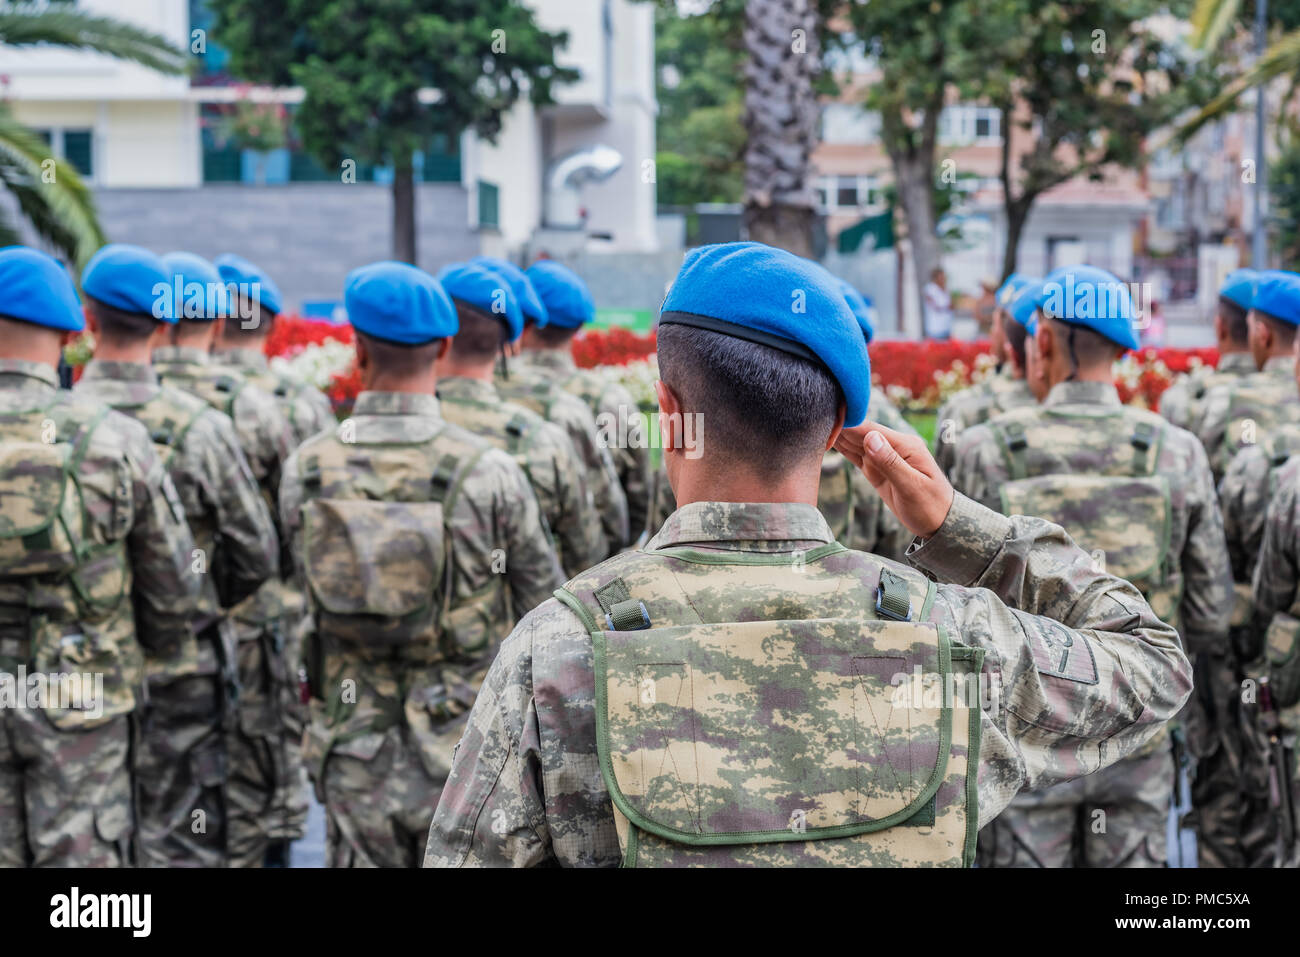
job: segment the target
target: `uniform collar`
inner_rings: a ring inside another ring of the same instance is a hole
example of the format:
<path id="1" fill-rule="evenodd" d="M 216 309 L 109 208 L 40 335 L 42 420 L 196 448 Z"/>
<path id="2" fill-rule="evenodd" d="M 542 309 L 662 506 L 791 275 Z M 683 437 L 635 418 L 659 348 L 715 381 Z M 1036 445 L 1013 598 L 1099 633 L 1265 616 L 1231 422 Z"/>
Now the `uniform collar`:
<path id="1" fill-rule="evenodd" d="M 179 363 L 205 365 L 209 363 L 211 358 L 207 351 L 191 346 L 164 346 L 154 350 L 152 356 L 154 363 Z"/>
<path id="2" fill-rule="evenodd" d="M 439 417 L 440 411 L 438 399 L 432 395 L 419 393 L 368 391 L 363 391 L 358 395 L 353 408 L 353 415 L 415 415 Z"/>
<path id="3" fill-rule="evenodd" d="M 87 364 L 80 381 L 106 380 L 142 383 L 152 385 L 159 385 L 158 375 L 151 365 L 139 362 L 114 361 L 93 359 Z"/>
<path id="4" fill-rule="evenodd" d="M 1228 353 L 1221 356 L 1214 371 L 1229 373 L 1250 373 L 1256 371 L 1256 366 L 1253 358 L 1249 351 Z"/>
<path id="5" fill-rule="evenodd" d="M 1119 408 L 1122 404 L 1115 386 L 1110 382 L 1065 381 L 1057 384 L 1051 388 L 1043 403 L 1044 408 L 1068 404 L 1084 404 L 1110 406 Z"/>
<path id="6" fill-rule="evenodd" d="M 524 353 L 525 362 L 537 367 L 567 372 L 576 371 L 577 367 L 568 349 L 562 350 L 547 349 L 549 350 L 532 350 Z"/>
<path id="7" fill-rule="evenodd" d="M 59 380 L 56 370 L 48 364 L 18 359 L 0 359 L 0 376 L 14 381 L 5 383 L 13 387 L 29 387 L 32 383 L 23 383 L 21 379 L 32 379 L 37 380 L 42 384 L 55 389 L 59 389 Z"/>
<path id="8" fill-rule="evenodd" d="M 1267 359 L 1260 372 L 1279 377 L 1293 377 L 1295 370 L 1295 359 L 1291 356 L 1277 356 Z"/>
<path id="9" fill-rule="evenodd" d="M 461 376 L 438 379 L 437 395 L 444 399 L 477 401 L 495 403 L 501 402 L 501 398 L 493 382 Z"/>
<path id="10" fill-rule="evenodd" d="M 214 351 L 213 356 L 215 360 L 227 365 L 244 369 L 265 370 L 269 368 L 269 362 L 265 354 L 259 349 L 239 347 Z"/>
<path id="11" fill-rule="evenodd" d="M 644 547 L 648 551 L 694 543 L 708 543 L 717 547 L 751 546 L 757 543 L 768 543 L 769 548 L 760 550 L 782 550 L 769 547 L 773 544 L 825 544 L 834 541 L 834 536 L 821 512 L 813 506 L 796 503 L 758 503 L 694 502 L 677 509 L 667 518 L 659 531 Z"/>

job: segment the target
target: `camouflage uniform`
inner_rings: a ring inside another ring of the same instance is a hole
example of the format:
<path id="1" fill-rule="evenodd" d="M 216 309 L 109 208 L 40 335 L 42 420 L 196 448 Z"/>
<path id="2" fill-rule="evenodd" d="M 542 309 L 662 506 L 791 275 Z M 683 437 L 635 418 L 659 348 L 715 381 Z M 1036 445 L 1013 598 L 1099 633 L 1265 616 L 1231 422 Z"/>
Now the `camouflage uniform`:
<path id="1" fill-rule="evenodd" d="M 255 866 L 263 861 L 269 842 L 298 838 L 304 831 L 308 804 L 299 746 L 303 724 L 298 677 L 304 609 L 301 593 L 273 575 L 254 593 L 230 611 L 238 641 L 238 670 L 241 690 L 236 721 L 229 738 L 230 771 L 228 787 L 228 849 L 231 866 Z M 249 380 L 243 368 L 216 364 L 207 353 L 187 346 L 156 349 L 152 361 L 162 381 L 197 395 L 232 418 L 238 439 L 274 519 L 278 519 L 277 500 L 282 464 L 294 445 L 294 434 L 276 399 Z M 291 565 L 285 540 L 279 541 L 281 573 L 287 575 Z"/>
<path id="2" fill-rule="evenodd" d="M 265 354 L 258 349 L 244 348 L 214 350 L 212 360 L 227 367 L 241 370 L 247 378 L 276 399 L 293 433 L 295 446 L 320 431 L 334 426 L 336 419 L 329 398 L 313 385 L 283 372 L 273 370 Z"/>
<path id="3" fill-rule="evenodd" d="M 1034 404 L 1036 400 L 1023 378 L 1013 378 L 1008 374 L 1000 373 L 983 382 L 955 393 L 940 408 L 936 419 L 935 460 L 946 474 L 951 474 L 959 438 L 964 431 L 1010 409 Z"/>
<path id="4" fill-rule="evenodd" d="M 1141 746 L 1186 700 L 1191 677 L 1173 629 L 1158 621 L 1134 588 L 1095 569 L 1059 528 L 1034 518 L 1006 519 L 957 495 L 940 531 L 909 549 L 911 564 L 947 583 L 934 586 L 912 570 L 835 546 L 822 514 L 807 505 L 697 502 L 676 511 L 645 549 L 619 555 L 567 584 L 572 597 L 548 602 L 528 615 L 502 647 L 476 702 L 430 831 L 425 866 L 516 865 L 618 866 L 623 859 L 681 863 L 847 863 L 873 865 L 970 862 L 976 832 L 1020 790 L 1090 773 Z M 937 623 L 951 639 L 951 673 L 977 678 L 989 696 L 976 707 L 954 705 L 947 772 L 934 772 L 933 712 L 918 706 L 905 722 L 878 709 L 880 686 L 908 677 L 912 660 L 928 655 Z M 889 605 L 898 620 L 909 598 L 913 644 L 894 644 L 876 604 L 903 580 L 907 594 Z M 625 638 L 627 599 L 610 605 L 614 631 L 594 623 L 605 601 L 617 597 L 616 580 L 651 621 L 650 629 Z M 839 820 L 854 836 L 844 841 L 806 842 L 798 835 Z M 676 847 L 642 826 L 678 820 Z M 625 737 L 626 721 L 637 722 L 637 699 L 644 703 L 642 737 Z M 785 841 L 742 847 L 747 828 Z M 835 803 L 809 807 L 814 786 Z M 787 740 L 810 747 L 808 753 L 782 747 Z M 809 686 L 809 668 L 824 682 Z"/>
<path id="5" fill-rule="evenodd" d="M 630 533 L 637 534 L 646 527 L 649 505 L 651 465 L 650 444 L 646 423 L 635 400 L 625 387 L 600 370 L 578 369 L 568 349 L 530 350 L 523 355 L 528 368 L 536 371 L 579 398 L 587 405 L 595 418 L 599 435 L 611 453 L 621 487 L 626 498 Z"/>
<path id="6" fill-rule="evenodd" d="M 1268 360 L 1259 372 L 1241 376 L 1229 383 L 1216 386 L 1208 391 L 1202 401 L 1200 419 L 1195 429 L 1206 450 L 1217 482 L 1221 479 L 1233 456 L 1243 447 L 1251 444 L 1268 445 L 1271 431 L 1281 426 L 1300 423 L 1300 397 L 1297 393 L 1294 358 L 1275 357 Z"/>
<path id="7" fill-rule="evenodd" d="M 1216 367 L 1203 365 L 1178 377 L 1161 395 L 1159 401 L 1159 413 L 1176 426 L 1196 432 L 1204 398 L 1210 390 L 1222 385 L 1230 385 L 1238 379 L 1257 372 L 1253 356 L 1247 351 L 1222 354 Z"/>
<path id="8" fill-rule="evenodd" d="M 629 538 L 628 505 L 610 452 L 601 441 L 594 417 L 584 402 L 537 372 L 511 364 L 508 377 L 497 376 L 495 383 L 502 399 L 522 405 L 565 430 L 585 467 L 587 483 L 600 516 L 603 555 L 613 554 L 626 545 Z"/>
<path id="9" fill-rule="evenodd" d="M 1300 799 L 1300 779 L 1296 756 L 1297 736 L 1300 732 L 1300 609 L 1297 602 L 1297 584 L 1300 580 L 1300 507 L 1300 456 L 1293 457 L 1277 472 L 1275 497 L 1269 503 L 1259 556 L 1253 575 L 1252 597 L 1254 626 L 1250 633 L 1254 643 L 1240 650 L 1243 660 L 1257 662 L 1257 670 L 1269 678 L 1269 694 L 1273 708 L 1266 712 L 1261 699 L 1254 716 L 1262 737 L 1276 736 L 1283 760 L 1253 761 L 1252 771 L 1262 767 L 1263 782 L 1252 782 L 1255 788 L 1264 783 L 1263 793 L 1283 797 L 1287 786 L 1290 792 L 1290 815 L 1276 805 L 1269 808 L 1269 829 L 1247 834 L 1249 863 L 1255 866 L 1300 866 L 1300 843 L 1297 839 L 1297 803 Z"/>
<path id="10" fill-rule="evenodd" d="M 132 416 L 146 428 L 179 493 L 204 569 L 198 616 L 193 625 L 197 642 L 177 648 L 176 656 L 146 655 L 148 700 L 140 715 L 140 746 L 136 754 L 140 865 L 224 867 L 226 860 L 226 737 L 235 706 L 237 648 L 234 630 L 223 610 L 248 596 L 277 571 L 274 527 L 228 418 L 209 407 L 203 400 L 174 388 L 162 386 L 150 365 L 94 360 L 87 367 L 75 390 L 79 395 Z"/>
<path id="11" fill-rule="evenodd" d="M 0 717 L 0 865 L 92 867 L 128 864 L 133 819 L 129 755 L 131 744 L 130 714 L 140 702 L 145 650 L 167 658 L 197 654 L 189 624 L 195 619 L 200 577 L 191 572 L 193 541 L 176 491 L 140 425 L 106 408 L 59 389 L 54 368 L 29 361 L 0 359 L 0 483 L 5 489 L 0 538 L 0 670 L 11 694 L 27 695 L 19 674 L 102 675 L 102 690 L 79 702 L 47 701 L 42 709 L 4 699 Z"/>
<path id="12" fill-rule="evenodd" d="M 519 467 L 505 453 L 443 419 L 435 396 L 363 391 L 348 422 L 303 444 L 287 462 L 281 494 L 282 523 L 291 539 L 296 566 L 308 586 L 318 633 L 309 670 L 312 693 L 305 757 L 328 818 L 328 860 L 332 866 L 416 866 L 424 836 L 450 765 L 452 749 L 489 661 L 518 616 L 547 597 L 562 575 L 544 531 L 535 497 Z"/>
<path id="13" fill-rule="evenodd" d="M 524 472 L 538 498 L 541 513 L 565 573 L 578 571 L 604 558 L 596 549 L 595 543 L 599 538 L 600 520 L 585 482 L 584 471 L 566 432 L 525 407 L 502 400 L 492 382 L 462 377 L 440 378 L 437 392 L 444 418 L 511 454 Z"/>
<path id="14" fill-rule="evenodd" d="M 1170 426 L 1153 413 L 1122 406 L 1113 384 L 1092 382 L 1063 382 L 1053 387 L 1041 407 L 1025 407 L 1004 413 L 962 435 L 951 479 L 956 488 L 992 508 L 1057 517 L 1076 540 L 1092 544 L 1119 574 L 1129 574 L 1146 592 L 1161 620 L 1177 623 L 1193 661 L 1224 654 L 1232 602 L 1231 581 L 1220 514 L 1204 452 L 1192 434 Z M 1019 798 L 980 841 L 989 863 L 998 866 L 1068 866 L 1072 859 L 1085 866 L 1163 866 L 1166 859 L 1166 823 L 1176 773 L 1163 732 L 1126 762 L 1085 781 Z M 1187 718 L 1195 730 L 1205 725 L 1209 702 L 1197 697 Z M 1167 528 L 1168 542 L 1162 556 L 1159 528 Z M 1071 501 L 1072 514 L 1061 514 L 1062 501 Z"/>

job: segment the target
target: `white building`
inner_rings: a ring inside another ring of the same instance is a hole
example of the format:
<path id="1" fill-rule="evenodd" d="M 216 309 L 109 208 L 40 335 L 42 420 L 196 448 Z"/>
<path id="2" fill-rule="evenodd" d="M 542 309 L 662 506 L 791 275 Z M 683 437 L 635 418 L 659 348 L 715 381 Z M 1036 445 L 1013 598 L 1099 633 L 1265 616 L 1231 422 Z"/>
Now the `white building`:
<path id="1" fill-rule="evenodd" d="M 299 150 L 287 148 L 260 154 L 220 142 L 212 121 L 223 106 L 242 96 L 277 99 L 292 110 L 303 94 L 298 90 L 248 90 L 224 73 L 225 54 L 206 33 L 212 19 L 204 0 L 79 0 L 79 8 L 140 24 L 197 53 L 203 68 L 192 81 L 87 52 L 0 47 L 0 91 L 20 121 L 44 134 L 57 154 L 70 160 L 92 184 L 109 237 L 162 249 L 182 247 L 209 256 L 231 247 L 265 259 L 293 303 L 335 297 L 346 269 L 389 255 L 390 170 L 363 167 L 352 185 Z M 526 0 L 541 27 L 570 34 L 559 62 L 581 72 L 577 83 L 555 87 L 556 104 L 541 110 L 521 102 L 508 115 L 495 145 L 466 132 L 455 143 L 433 142 L 417 162 L 417 224 L 421 266 L 436 269 L 448 260 L 483 252 L 523 257 L 544 248 L 559 255 L 648 252 L 656 248 L 654 177 L 655 121 L 653 9 L 632 0 Z"/>

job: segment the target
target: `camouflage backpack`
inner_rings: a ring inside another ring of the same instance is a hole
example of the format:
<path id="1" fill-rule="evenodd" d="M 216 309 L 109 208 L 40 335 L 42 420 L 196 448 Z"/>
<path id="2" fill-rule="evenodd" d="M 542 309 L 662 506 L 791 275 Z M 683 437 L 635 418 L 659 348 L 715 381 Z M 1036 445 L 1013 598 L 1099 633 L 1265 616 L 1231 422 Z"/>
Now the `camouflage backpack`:
<path id="1" fill-rule="evenodd" d="M 249 383 L 248 379 L 237 373 L 219 371 L 215 366 L 211 371 L 217 374 L 206 374 L 200 371 L 174 371 L 161 362 L 155 368 L 162 382 L 172 384 L 186 392 L 200 397 L 212 407 L 232 418 L 235 402 Z"/>
<path id="2" fill-rule="evenodd" d="M 455 604 L 455 566 L 447 524 L 462 485 L 487 447 L 437 441 L 447 427 L 444 422 L 425 442 L 342 441 L 336 434 L 324 435 L 302 449 L 302 566 L 318 634 L 323 645 L 344 646 L 373 655 L 423 665 L 461 657 L 485 649 L 492 637 L 488 627 L 502 586 L 497 575 L 484 591 Z"/>
<path id="3" fill-rule="evenodd" d="M 998 440 L 1012 479 L 1001 487 L 1001 510 L 1007 515 L 1037 515 L 1060 525 L 1110 573 L 1129 581 L 1142 592 L 1159 618 L 1176 626 L 1182 590 L 1169 565 L 1173 515 L 1169 478 L 1155 473 L 1167 424 L 1156 414 L 1133 409 L 1098 406 L 1085 412 L 1046 408 L 1007 413 L 988 423 Z"/>
<path id="4" fill-rule="evenodd" d="M 1246 378 L 1231 389 L 1223 444 L 1218 454 L 1219 460 L 1215 475 L 1221 475 L 1236 454 L 1243 446 L 1267 440 L 1269 434 L 1285 426 L 1300 423 L 1300 402 L 1293 379 L 1260 374 Z"/>
<path id="5" fill-rule="evenodd" d="M 624 866 L 831 866 L 970 865 L 978 823 L 976 780 L 981 712 L 944 698 L 942 688 L 977 683 L 984 652 L 958 645 L 931 617 L 935 587 L 919 573 L 831 543 L 802 554 L 704 552 L 683 548 L 623 553 L 574 579 L 554 594 L 583 620 L 593 641 L 598 759 L 613 805 Z"/>
<path id="6" fill-rule="evenodd" d="M 125 544 L 131 507 L 131 488 L 115 475 L 107 514 L 95 520 L 80 471 L 93 434 L 111 410 L 104 407 L 90 413 L 85 406 L 60 399 L 43 408 L 0 416 L 0 638 L 6 639 L 6 656 L 41 673 L 64 675 L 102 674 L 113 690 L 99 715 L 72 706 L 46 707 L 46 717 L 60 730 L 88 729 L 132 708 L 133 698 L 123 687 L 127 675 L 137 674 L 142 660 L 136 643 L 129 602 L 123 600 L 131 588 L 131 572 Z"/>

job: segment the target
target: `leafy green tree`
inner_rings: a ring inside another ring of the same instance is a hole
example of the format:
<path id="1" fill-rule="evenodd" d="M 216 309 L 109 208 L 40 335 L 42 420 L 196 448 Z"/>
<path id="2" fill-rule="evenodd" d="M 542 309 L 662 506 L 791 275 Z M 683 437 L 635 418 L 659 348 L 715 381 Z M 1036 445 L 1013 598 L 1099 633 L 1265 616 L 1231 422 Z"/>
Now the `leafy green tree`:
<path id="1" fill-rule="evenodd" d="M 524 96 L 539 106 L 552 102 L 553 85 L 577 79 L 576 71 L 555 66 L 555 54 L 567 41 L 566 34 L 541 30 L 530 11 L 517 0 L 351 0 L 287 0 L 273 5 L 257 0 L 209 0 L 216 17 L 214 38 L 231 52 L 231 72 L 245 79 L 270 85 L 299 85 L 306 94 L 295 118 L 305 147 L 324 164 L 347 174 L 349 164 L 390 164 L 393 169 L 393 247 L 395 259 L 416 262 L 414 155 L 440 133 L 453 139 L 469 128 L 490 142 L 499 134 L 503 116 Z"/>
<path id="2" fill-rule="evenodd" d="M 54 157 L 45 141 L 14 119 L 8 107 L 0 106 L 0 187 L 8 192 L 35 233 L 76 264 L 83 265 L 106 240 L 96 214 L 92 194 L 71 165 Z M 0 48 L 43 44 L 96 52 L 137 63 L 170 75 L 184 72 L 188 55 L 160 36 L 137 26 L 72 8 L 70 4 L 25 2 L 0 4 Z M 0 245 L 20 242 L 17 225 L 0 217 Z"/>
<path id="3" fill-rule="evenodd" d="M 1289 264 L 1300 262 L 1300 139 L 1292 138 L 1282 153 L 1270 167 L 1269 178 L 1271 217 L 1275 229 L 1274 245 L 1283 262 Z"/>

